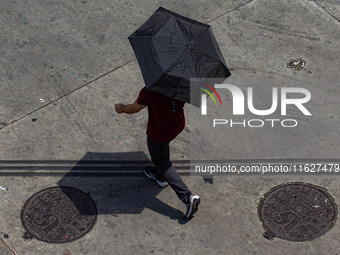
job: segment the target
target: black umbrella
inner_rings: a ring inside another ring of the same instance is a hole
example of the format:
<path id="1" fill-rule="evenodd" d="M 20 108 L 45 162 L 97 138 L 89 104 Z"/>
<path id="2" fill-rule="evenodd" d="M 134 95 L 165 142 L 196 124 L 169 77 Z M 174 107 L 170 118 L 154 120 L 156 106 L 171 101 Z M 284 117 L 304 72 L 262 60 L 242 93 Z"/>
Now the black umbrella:
<path id="1" fill-rule="evenodd" d="M 223 80 L 231 75 L 224 60 L 210 26 L 188 18 L 160 7 L 149 19 L 128 38 L 132 46 L 138 61 L 146 86 L 148 90 L 190 103 L 198 106 L 198 102 L 190 101 L 190 78 L 223 78 Z"/>

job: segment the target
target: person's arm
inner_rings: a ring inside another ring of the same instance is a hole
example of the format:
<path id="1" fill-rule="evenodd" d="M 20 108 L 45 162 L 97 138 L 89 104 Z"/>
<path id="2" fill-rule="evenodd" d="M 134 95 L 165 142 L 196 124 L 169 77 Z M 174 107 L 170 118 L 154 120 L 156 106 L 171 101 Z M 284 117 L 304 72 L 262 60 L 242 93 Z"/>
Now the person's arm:
<path id="1" fill-rule="evenodd" d="M 125 105 L 121 103 L 117 104 L 115 104 L 115 109 L 118 114 L 125 113 L 129 114 L 133 114 L 138 112 L 147 106 L 143 105 L 141 105 L 137 103 L 137 99 L 133 104 L 129 104 Z"/>

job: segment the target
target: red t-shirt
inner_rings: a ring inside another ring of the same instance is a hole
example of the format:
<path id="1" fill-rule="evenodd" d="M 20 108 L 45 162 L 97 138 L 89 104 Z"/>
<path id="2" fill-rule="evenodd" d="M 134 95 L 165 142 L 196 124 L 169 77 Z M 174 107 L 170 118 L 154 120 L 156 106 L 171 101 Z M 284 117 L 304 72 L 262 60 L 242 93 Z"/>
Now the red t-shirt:
<path id="1" fill-rule="evenodd" d="M 151 139 L 157 142 L 166 143 L 172 141 L 184 128 L 185 124 L 185 120 L 183 106 L 184 108 L 184 102 L 174 99 L 176 109 L 173 113 L 172 104 L 172 99 L 169 97 L 155 93 L 156 92 L 147 91 L 145 87 L 140 91 L 137 101 L 138 105 L 139 104 L 148 106 L 148 123 L 146 133 Z"/>

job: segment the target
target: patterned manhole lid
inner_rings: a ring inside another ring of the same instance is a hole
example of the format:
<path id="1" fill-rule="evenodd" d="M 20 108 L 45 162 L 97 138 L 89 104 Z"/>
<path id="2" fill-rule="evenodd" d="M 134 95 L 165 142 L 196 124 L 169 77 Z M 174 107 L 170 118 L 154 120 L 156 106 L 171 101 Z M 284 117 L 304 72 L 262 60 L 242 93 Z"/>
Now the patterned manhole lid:
<path id="1" fill-rule="evenodd" d="M 24 238 L 34 237 L 42 241 L 50 243 L 61 243 L 73 241 L 83 236 L 91 230 L 96 222 L 97 214 L 97 208 L 95 203 L 89 195 L 78 189 L 71 187 L 61 186 L 59 187 L 51 187 L 40 191 L 35 194 L 25 203 L 21 212 L 21 218 L 24 228 L 29 232 L 25 234 Z"/>
<path id="2" fill-rule="evenodd" d="M 287 67 L 293 70 L 299 71 L 303 69 L 305 66 L 306 62 L 302 59 L 298 59 L 294 60 L 289 60 L 287 64 Z"/>
<path id="3" fill-rule="evenodd" d="M 280 185 L 275 187 L 266 193 L 260 200 L 258 208 L 259 217 L 266 231 L 263 235 L 269 239 L 276 237 L 291 241 L 305 241 L 317 238 L 329 231 L 335 224 L 337 217 L 337 206 L 332 196 L 324 188 L 309 184 L 297 182 L 298 183 L 289 183 Z"/>

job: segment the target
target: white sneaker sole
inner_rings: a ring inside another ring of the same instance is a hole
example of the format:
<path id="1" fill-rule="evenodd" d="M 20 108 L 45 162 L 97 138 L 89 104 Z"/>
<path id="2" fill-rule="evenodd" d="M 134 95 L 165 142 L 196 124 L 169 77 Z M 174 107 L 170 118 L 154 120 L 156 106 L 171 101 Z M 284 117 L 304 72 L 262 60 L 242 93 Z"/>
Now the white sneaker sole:
<path id="1" fill-rule="evenodd" d="M 189 210 L 186 215 L 187 218 L 190 218 L 191 217 L 197 212 L 199 204 L 200 204 L 200 200 L 199 196 L 195 195 L 192 195 L 190 198 L 190 205 Z"/>

